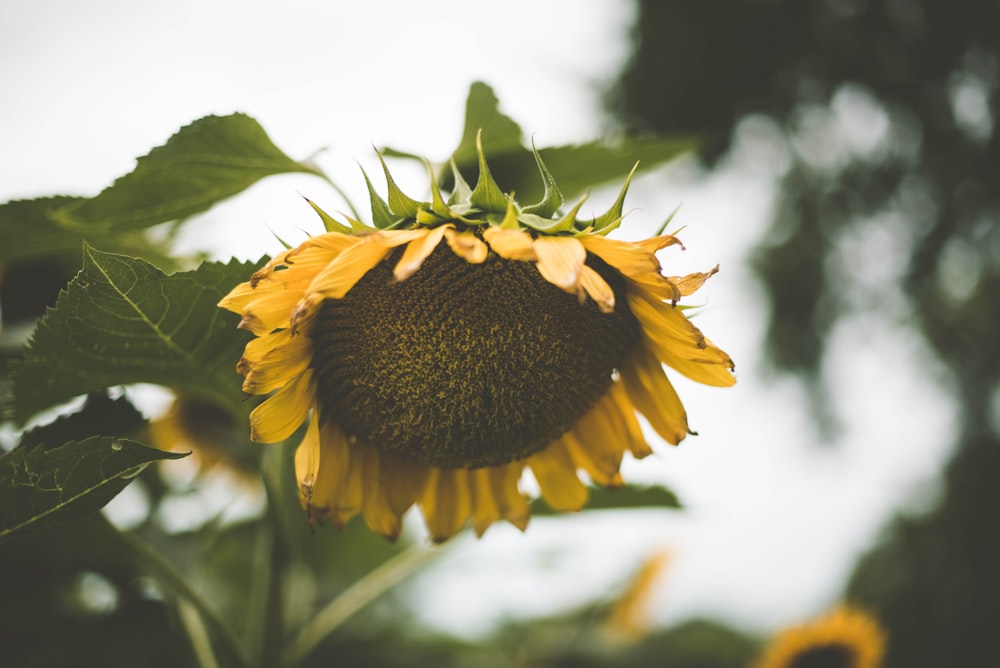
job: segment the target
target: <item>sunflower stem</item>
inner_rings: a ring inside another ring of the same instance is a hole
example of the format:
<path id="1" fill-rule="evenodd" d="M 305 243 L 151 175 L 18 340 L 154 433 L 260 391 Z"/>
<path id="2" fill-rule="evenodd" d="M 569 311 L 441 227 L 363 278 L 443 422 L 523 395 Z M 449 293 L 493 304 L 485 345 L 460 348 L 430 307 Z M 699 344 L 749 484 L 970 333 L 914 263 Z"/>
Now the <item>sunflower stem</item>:
<path id="1" fill-rule="evenodd" d="M 216 613 L 189 583 L 157 550 L 133 533 L 115 530 L 121 545 L 135 556 L 150 572 L 155 577 L 169 586 L 197 613 L 205 627 L 231 658 L 241 668 L 249 666 L 245 651 L 231 629 Z M 190 614 L 190 610 L 181 614 Z"/>
<path id="2" fill-rule="evenodd" d="M 414 545 L 387 560 L 358 580 L 318 612 L 302 629 L 283 655 L 282 665 L 288 667 L 295 666 L 303 660 L 328 636 L 342 624 L 375 599 L 417 572 L 431 560 L 444 552 L 446 548 L 441 547 L 429 548 L 422 545 Z"/>
<path id="3" fill-rule="evenodd" d="M 290 554 L 288 538 L 280 511 L 280 492 L 284 478 L 286 460 L 283 448 L 276 447 L 265 450 L 262 471 L 262 476 L 268 501 L 266 515 L 260 525 L 256 543 L 254 577 L 251 587 L 256 587 L 250 608 L 249 637 L 258 640 L 254 649 L 255 665 L 263 667 L 277 665 L 284 637 L 284 592 Z"/>

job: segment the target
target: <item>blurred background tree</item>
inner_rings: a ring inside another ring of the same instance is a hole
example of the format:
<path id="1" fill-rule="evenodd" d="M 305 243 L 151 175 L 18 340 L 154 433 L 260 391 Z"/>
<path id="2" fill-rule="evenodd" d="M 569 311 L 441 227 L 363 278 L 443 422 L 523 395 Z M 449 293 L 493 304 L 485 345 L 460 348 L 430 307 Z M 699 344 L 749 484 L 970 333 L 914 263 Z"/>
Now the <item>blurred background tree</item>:
<path id="1" fill-rule="evenodd" d="M 772 300 L 766 355 L 777 370 L 799 374 L 811 388 L 820 418 L 825 397 L 833 390 L 823 373 L 823 357 L 834 329 L 856 315 L 873 314 L 920 332 L 943 362 L 962 414 L 953 457 L 942 477 L 941 499 L 920 512 L 902 513 L 885 531 L 882 540 L 856 567 L 846 593 L 881 616 L 890 634 L 889 666 L 983 665 L 984 657 L 996 657 L 995 623 L 1000 617 L 1000 442 L 1000 358 L 1000 309 L 995 308 L 1000 277 L 1000 143 L 996 131 L 1000 77 L 1000 4 L 984 0 L 939 3 L 928 0 L 734 0 L 706 3 L 677 0 L 640 0 L 635 52 L 608 103 L 633 133 L 694 133 L 704 138 L 701 160 L 710 168 L 724 157 L 740 128 L 784 149 L 790 161 L 779 186 L 773 226 L 758 251 L 756 269 Z"/>

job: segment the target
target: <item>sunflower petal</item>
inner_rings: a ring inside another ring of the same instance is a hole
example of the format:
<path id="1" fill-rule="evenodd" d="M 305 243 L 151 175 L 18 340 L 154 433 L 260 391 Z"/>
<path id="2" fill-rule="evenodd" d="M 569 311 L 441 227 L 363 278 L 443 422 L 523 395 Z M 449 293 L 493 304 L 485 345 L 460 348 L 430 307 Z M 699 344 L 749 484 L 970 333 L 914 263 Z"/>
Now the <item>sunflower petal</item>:
<path id="1" fill-rule="evenodd" d="M 275 443 L 288 438 L 305 421 L 315 393 L 315 388 L 311 369 L 304 372 L 256 407 L 250 415 L 252 441 L 266 443 Z"/>
<path id="2" fill-rule="evenodd" d="M 494 226 L 489 226 L 483 232 L 484 238 L 494 252 L 507 260 L 528 261 L 537 261 L 537 256 L 534 246 L 534 242 L 529 233 L 519 229 L 506 229 Z"/>
<path id="3" fill-rule="evenodd" d="M 652 449 L 646 441 L 634 409 L 635 408 L 629 398 L 622 382 L 618 380 L 612 384 L 602 402 L 607 413 L 608 419 L 613 422 L 615 432 L 625 439 L 626 446 L 634 458 L 641 459 L 653 453 Z"/>
<path id="4" fill-rule="evenodd" d="M 384 470 L 380 463 L 380 454 L 374 446 L 354 444 L 351 455 L 359 457 L 362 471 L 362 509 L 365 520 L 372 530 L 390 540 L 396 540 L 402 528 L 401 513 L 396 512 L 389 501 L 388 490 L 392 481 L 384 476 Z"/>
<path id="5" fill-rule="evenodd" d="M 472 498 L 472 524 L 477 536 L 482 536 L 488 527 L 503 516 L 494 494 L 491 482 L 491 471 L 489 467 L 468 471 L 469 485 Z"/>
<path id="6" fill-rule="evenodd" d="M 421 507 L 431 538 L 435 542 L 443 542 L 459 531 L 469 518 L 471 511 L 471 501 L 466 471 L 462 469 L 444 469 L 437 467 L 431 467 L 428 482 L 420 502 Z"/>
<path id="7" fill-rule="evenodd" d="M 646 249 L 634 243 L 613 239 L 598 235 L 589 235 L 581 237 L 581 242 L 586 250 L 596 255 L 628 278 L 632 278 L 650 273 L 659 274 L 660 264 L 656 257 Z"/>
<path id="8" fill-rule="evenodd" d="M 452 251 L 458 256 L 464 259 L 471 264 L 479 264 L 485 261 L 488 255 L 489 247 L 471 231 L 467 230 L 463 232 L 459 232 L 450 227 L 445 230 L 445 237 Z"/>
<path id="9" fill-rule="evenodd" d="M 253 361 L 247 360 L 246 353 L 238 365 L 237 370 L 244 369 L 243 391 L 249 394 L 267 394 L 281 387 L 305 371 L 311 362 L 312 342 L 308 337 L 302 335 L 292 336 L 289 330 L 282 330 L 278 335 L 288 334 L 282 345 L 276 346 Z"/>
<path id="10" fill-rule="evenodd" d="M 686 412 L 674 388 L 664 373 L 660 361 L 641 344 L 626 361 L 621 370 L 622 382 L 630 400 L 646 418 L 656 433 L 668 442 L 675 445 L 685 438 L 689 432 Z"/>
<path id="11" fill-rule="evenodd" d="M 670 277 L 669 279 L 673 285 L 675 285 L 682 296 L 686 296 L 691 294 L 698 290 L 707 280 L 719 271 L 719 266 L 717 265 L 708 272 L 697 272 L 688 274 L 682 277 Z"/>
<path id="12" fill-rule="evenodd" d="M 534 248 L 538 258 L 536 265 L 540 274 L 549 282 L 564 290 L 575 293 L 586 257 L 586 251 L 582 243 L 574 237 L 559 237 L 539 236 L 534 243 Z"/>
<path id="13" fill-rule="evenodd" d="M 391 247 L 379 242 L 374 235 L 364 238 L 365 242 L 352 246 L 339 255 L 314 277 L 306 292 L 310 297 L 317 296 L 324 298 L 342 298 L 363 276 L 389 254 Z"/>
<path id="14" fill-rule="evenodd" d="M 554 511 L 577 511 L 586 503 L 588 495 L 586 487 L 577 476 L 576 467 L 561 440 L 556 440 L 540 452 L 529 457 L 527 461 L 539 485 L 543 498 Z"/>
<path id="15" fill-rule="evenodd" d="M 396 280 L 403 281 L 419 269 L 423 262 L 439 244 L 446 230 L 450 228 L 450 225 L 443 225 L 427 231 L 424 237 L 412 241 L 408 244 L 402 256 L 395 266 L 393 272 Z"/>
<path id="16" fill-rule="evenodd" d="M 591 298 L 597 303 L 599 310 L 603 313 L 613 313 L 615 304 L 615 295 L 612 289 L 602 277 L 595 271 L 590 266 L 584 265 L 581 270 L 580 279 L 580 285 Z"/>
<path id="17" fill-rule="evenodd" d="M 524 467 L 523 462 L 518 461 L 501 466 L 488 468 L 493 496 L 496 501 L 501 515 L 509 522 L 522 531 L 526 529 L 530 516 L 530 504 L 528 498 L 520 492 L 518 486 Z"/>
<path id="18" fill-rule="evenodd" d="M 309 509 L 313 504 L 314 491 L 316 486 L 320 467 L 321 455 L 321 448 L 317 413 L 314 411 L 309 423 L 305 436 L 295 452 L 294 461 L 295 474 L 298 482 L 301 503 L 304 509 Z"/>

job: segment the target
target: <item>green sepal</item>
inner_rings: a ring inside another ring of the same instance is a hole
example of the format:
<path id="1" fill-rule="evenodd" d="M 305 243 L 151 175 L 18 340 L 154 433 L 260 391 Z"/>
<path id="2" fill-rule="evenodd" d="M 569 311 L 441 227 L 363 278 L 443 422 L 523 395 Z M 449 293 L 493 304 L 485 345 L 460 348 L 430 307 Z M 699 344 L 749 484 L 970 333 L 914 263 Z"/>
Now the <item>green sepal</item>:
<path id="1" fill-rule="evenodd" d="M 314 202 L 307 197 L 303 197 L 306 201 L 319 216 L 322 221 L 326 232 L 335 232 L 343 234 L 350 234 L 352 229 L 342 224 L 327 213 Z"/>
<path id="2" fill-rule="evenodd" d="M 479 176 L 476 186 L 470 195 L 469 200 L 470 204 L 486 212 L 503 213 L 507 210 L 507 198 L 494 179 L 487 164 L 481 140 L 482 132 L 477 133 L 476 143 L 479 165 Z"/>
<path id="3" fill-rule="evenodd" d="M 540 201 L 523 209 L 523 213 L 534 214 L 544 218 L 551 218 L 563 203 L 563 197 L 554 178 L 547 168 L 532 139 L 532 151 L 544 184 L 544 194 Z"/>
<path id="4" fill-rule="evenodd" d="M 566 215 L 559 219 L 543 218 L 534 214 L 522 213 L 519 217 L 520 222 L 534 230 L 546 234 L 555 234 L 565 232 L 571 232 L 576 224 L 576 215 L 587 199 L 588 195 L 584 195 L 581 199 Z"/>
<path id="5" fill-rule="evenodd" d="M 664 234 L 667 227 L 679 211 L 680 205 L 678 205 L 668 216 L 662 224 L 658 229 L 654 236 L 661 236 Z"/>
<path id="6" fill-rule="evenodd" d="M 472 190 L 463 177 L 453 157 L 449 161 L 453 176 L 454 182 L 454 187 L 450 196 L 447 202 L 448 205 L 453 206 L 460 204 L 468 204 L 472 194 Z"/>
<path id="7" fill-rule="evenodd" d="M 377 153 L 377 156 L 381 164 L 387 184 L 388 192 L 388 208 L 391 214 L 399 218 L 415 219 L 420 210 L 425 204 L 411 198 L 404 193 L 402 191 L 394 181 L 382 155 Z"/>
<path id="8" fill-rule="evenodd" d="M 507 207 L 503 218 L 498 225 L 501 229 L 520 229 L 519 218 L 518 220 L 519 212 L 512 192 L 511 198 L 508 198 Z"/>
<path id="9" fill-rule="evenodd" d="M 638 163 L 637 161 L 628 175 L 616 200 L 610 209 L 606 212 L 590 221 L 588 226 L 592 228 L 592 233 L 595 234 L 605 235 L 619 226 L 623 218 L 623 212 L 624 202 L 632 179 L 638 168 Z"/>
<path id="10" fill-rule="evenodd" d="M 373 226 L 377 229 L 390 229 L 396 226 L 400 222 L 400 218 L 393 215 L 386 201 L 378 194 L 363 167 L 362 172 L 369 192 Z"/>

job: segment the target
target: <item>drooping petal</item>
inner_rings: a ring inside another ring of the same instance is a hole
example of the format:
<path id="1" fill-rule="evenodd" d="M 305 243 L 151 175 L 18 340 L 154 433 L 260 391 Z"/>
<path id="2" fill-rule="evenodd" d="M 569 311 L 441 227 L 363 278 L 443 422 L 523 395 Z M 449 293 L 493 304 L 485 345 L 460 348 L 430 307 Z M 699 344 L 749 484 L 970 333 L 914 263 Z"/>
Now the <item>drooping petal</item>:
<path id="1" fill-rule="evenodd" d="M 629 399 L 623 384 L 620 380 L 613 382 L 602 402 L 609 420 L 615 425 L 615 432 L 622 438 L 633 457 L 641 459 L 653 453 L 652 449 L 646 441 L 635 413 L 635 408 Z"/>
<path id="2" fill-rule="evenodd" d="M 574 237 L 559 237 L 539 236 L 534 243 L 534 248 L 538 259 L 536 265 L 540 274 L 549 282 L 564 290 L 575 294 L 579 282 L 580 274 L 586 258 L 586 251 L 582 243 Z"/>
<path id="3" fill-rule="evenodd" d="M 519 461 L 496 467 L 488 468 L 493 497 L 497 504 L 498 509 L 503 518 L 507 520 L 522 531 L 526 529 L 530 516 L 530 506 L 528 498 L 521 492 L 518 486 L 524 467 L 524 463 Z"/>
<path id="4" fill-rule="evenodd" d="M 250 414 L 251 430 L 251 437 L 255 442 L 272 443 L 281 441 L 289 437 L 304 421 L 312 404 L 315 388 L 312 371 L 308 369 L 256 407 Z"/>
<path id="5" fill-rule="evenodd" d="M 659 274 L 660 265 L 655 255 L 644 248 L 635 244 L 598 235 L 589 235 L 581 238 L 581 242 L 586 250 L 594 254 L 628 278 L 633 278 L 651 273 Z"/>
<path id="6" fill-rule="evenodd" d="M 622 485 L 621 477 L 618 472 L 628 443 L 617 430 L 619 426 L 609 412 L 607 406 L 609 400 L 606 395 L 581 417 L 576 426 L 568 433 L 563 436 L 562 440 L 577 466 L 584 469 L 596 483 L 603 485 Z"/>
<path id="7" fill-rule="evenodd" d="M 365 243 L 356 244 L 347 249 L 326 266 L 313 280 L 309 286 L 307 293 L 310 297 L 315 296 L 323 298 L 341 298 L 367 273 L 377 264 L 389 254 L 391 247 L 383 244 L 373 235 L 364 238 Z"/>
<path id="8" fill-rule="evenodd" d="M 382 453 L 380 457 L 383 473 L 383 478 L 387 481 L 387 499 L 393 511 L 401 516 L 413 505 L 418 502 L 427 486 L 431 468 L 421 463 L 401 459 Z"/>
<path id="9" fill-rule="evenodd" d="M 431 467 L 427 485 L 420 501 L 421 508 L 432 540 L 436 542 L 443 542 L 459 531 L 469 518 L 471 511 L 471 501 L 466 469 L 446 469 Z"/>
<path id="10" fill-rule="evenodd" d="M 402 256 L 395 266 L 393 272 L 395 278 L 400 281 L 404 280 L 410 276 L 419 269 L 423 262 L 439 244 L 446 230 L 450 228 L 450 225 L 443 225 L 427 231 L 426 235 L 421 238 L 411 241 L 407 246 Z"/>
<path id="11" fill-rule="evenodd" d="M 313 411 L 305 436 L 295 452 L 294 459 L 294 467 L 300 495 L 300 501 L 304 509 L 309 509 L 312 505 L 320 469 L 321 455 L 320 437 L 317 411 Z"/>
<path id="12" fill-rule="evenodd" d="M 576 467 L 561 441 L 556 440 L 540 452 L 528 458 L 527 463 L 540 487 L 543 498 L 552 509 L 559 511 L 577 511 L 586 503 L 588 495 L 587 489 L 577 476 Z"/>
<path id="13" fill-rule="evenodd" d="M 615 295 L 612 289 L 602 277 L 595 271 L 585 264 L 581 269 L 580 280 L 580 285 L 584 290 L 588 296 L 596 302 L 601 313 L 613 313 L 615 304 Z"/>
<path id="14" fill-rule="evenodd" d="M 479 264 L 485 261 L 488 255 L 489 249 L 485 243 L 475 235 L 472 231 L 468 230 L 460 232 L 450 227 L 445 230 L 445 237 L 451 249 L 457 256 L 461 257 L 471 264 Z"/>
<path id="15" fill-rule="evenodd" d="M 715 386 L 728 386 L 736 383 L 731 371 L 734 366 L 730 357 L 706 338 L 684 315 L 680 310 L 655 301 L 635 291 L 631 291 L 627 296 L 629 308 L 639 321 L 652 351 L 660 360 L 693 380 Z"/>
<path id="16" fill-rule="evenodd" d="M 656 433 L 668 442 L 675 445 L 685 438 L 689 431 L 687 423 L 686 412 L 675 390 L 663 371 L 661 364 L 645 347 L 639 346 L 626 361 L 621 370 L 621 377 L 624 388 L 630 400 L 646 418 Z"/>
<path id="17" fill-rule="evenodd" d="M 503 514 L 494 495 L 491 480 L 491 471 L 488 467 L 468 471 L 469 483 L 472 499 L 472 524 L 477 536 L 481 536 L 492 523 L 502 518 Z"/>
<path id="18" fill-rule="evenodd" d="M 243 391 L 249 394 L 267 394 L 279 388 L 306 370 L 310 363 L 312 354 L 312 341 L 307 337 L 300 334 L 295 336 L 291 335 L 290 330 L 282 330 L 275 335 L 284 339 L 281 343 L 251 362 L 245 354 L 237 368 L 244 368 Z"/>
<path id="19" fill-rule="evenodd" d="M 510 260 L 523 261 L 537 261 L 537 256 L 534 246 L 534 242 L 530 234 L 520 229 L 506 229 L 489 225 L 483 233 L 484 238 L 492 250 L 503 258 Z"/>
<path id="20" fill-rule="evenodd" d="M 380 464 L 380 454 L 374 446 L 355 444 L 352 450 L 352 456 L 359 459 L 362 472 L 362 509 L 365 520 L 372 530 L 390 540 L 396 540 L 402 527 L 401 513 L 396 512 L 389 501 L 388 492 L 392 482 L 384 476 L 384 470 Z"/>
<path id="21" fill-rule="evenodd" d="M 719 271 L 719 266 L 717 265 L 708 272 L 697 272 L 688 274 L 682 277 L 670 277 L 669 280 L 675 285 L 682 296 L 686 296 L 691 294 L 698 290 L 707 280 Z"/>

